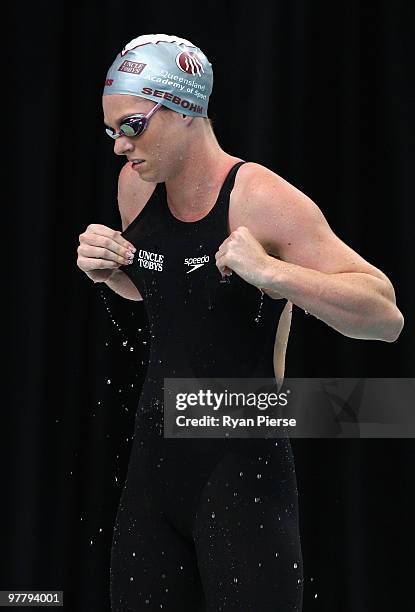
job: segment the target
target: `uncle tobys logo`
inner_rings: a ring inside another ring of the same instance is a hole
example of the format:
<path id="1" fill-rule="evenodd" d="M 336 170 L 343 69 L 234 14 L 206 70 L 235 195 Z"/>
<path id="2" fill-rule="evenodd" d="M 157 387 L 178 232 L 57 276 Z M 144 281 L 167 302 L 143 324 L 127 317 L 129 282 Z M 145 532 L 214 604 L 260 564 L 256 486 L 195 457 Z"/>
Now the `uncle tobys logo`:
<path id="1" fill-rule="evenodd" d="M 143 63 L 141 63 L 125 60 L 120 66 L 117 71 L 120 71 L 133 74 L 141 74 L 144 68 L 147 64 Z"/>

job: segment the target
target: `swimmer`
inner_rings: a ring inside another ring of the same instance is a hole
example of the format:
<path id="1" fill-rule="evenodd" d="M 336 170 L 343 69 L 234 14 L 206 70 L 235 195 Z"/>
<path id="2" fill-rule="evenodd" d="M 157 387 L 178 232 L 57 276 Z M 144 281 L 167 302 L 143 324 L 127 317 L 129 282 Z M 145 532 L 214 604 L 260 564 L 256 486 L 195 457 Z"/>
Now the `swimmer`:
<path id="1" fill-rule="evenodd" d="M 92 222 L 79 237 L 77 266 L 95 283 L 104 283 L 123 298 L 144 301 L 152 336 L 148 369 L 136 413 L 133 447 L 114 527 L 110 574 L 112 612 L 133 612 L 162 609 L 171 612 L 223 611 L 298 612 L 302 609 L 303 575 L 295 468 L 289 439 L 175 439 L 163 437 L 163 378 L 273 378 L 282 385 L 293 303 L 343 335 L 352 338 L 395 342 L 403 326 L 403 316 L 397 307 L 393 287 L 386 275 L 355 252 L 332 231 L 319 207 L 306 195 L 272 170 L 225 152 L 218 143 L 207 111 L 213 84 L 213 69 L 205 54 L 188 40 L 166 35 L 143 35 L 130 41 L 116 57 L 106 76 L 102 102 L 107 133 L 114 141 L 114 153 L 127 158 L 118 179 L 118 199 L 122 231 Z"/>

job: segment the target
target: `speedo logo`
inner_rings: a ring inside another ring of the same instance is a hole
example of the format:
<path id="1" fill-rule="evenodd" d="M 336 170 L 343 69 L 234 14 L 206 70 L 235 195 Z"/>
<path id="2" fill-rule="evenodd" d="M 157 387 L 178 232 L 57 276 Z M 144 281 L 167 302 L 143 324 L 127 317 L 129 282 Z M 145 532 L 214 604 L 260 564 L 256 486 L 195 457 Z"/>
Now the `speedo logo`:
<path id="1" fill-rule="evenodd" d="M 205 256 L 196 258 L 185 258 L 184 260 L 184 264 L 188 266 L 192 266 L 193 267 L 186 272 L 187 274 L 199 268 L 209 261 L 209 257 L 210 256 L 206 255 Z"/>

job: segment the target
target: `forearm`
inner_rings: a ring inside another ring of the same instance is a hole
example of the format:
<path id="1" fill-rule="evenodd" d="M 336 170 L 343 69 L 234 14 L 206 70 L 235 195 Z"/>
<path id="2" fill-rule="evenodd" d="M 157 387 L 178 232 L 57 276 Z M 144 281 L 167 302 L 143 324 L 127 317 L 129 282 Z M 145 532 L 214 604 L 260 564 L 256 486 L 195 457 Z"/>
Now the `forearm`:
<path id="1" fill-rule="evenodd" d="M 143 299 L 141 295 L 138 290 L 133 283 L 129 278 L 126 273 L 119 269 L 115 269 L 109 278 L 104 282 L 108 287 L 123 298 L 135 301 L 140 301 Z"/>
<path id="2" fill-rule="evenodd" d="M 267 284 L 262 288 L 275 291 L 301 308 L 320 319 L 345 336 L 362 339 L 374 339 L 392 342 L 398 337 L 403 325 L 403 317 L 392 298 L 390 287 L 381 279 L 366 273 L 342 273 L 328 274 L 270 258 Z"/>

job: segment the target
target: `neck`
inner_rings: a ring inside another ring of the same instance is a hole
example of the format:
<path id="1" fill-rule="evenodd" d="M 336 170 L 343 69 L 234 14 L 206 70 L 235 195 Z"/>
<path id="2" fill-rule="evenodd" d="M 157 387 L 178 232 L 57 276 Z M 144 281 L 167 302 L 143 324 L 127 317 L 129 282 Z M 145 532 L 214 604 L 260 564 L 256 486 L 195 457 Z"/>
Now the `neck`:
<path id="1" fill-rule="evenodd" d="M 180 219 L 189 221 L 196 220 L 201 217 L 211 209 L 215 202 L 223 182 L 229 170 L 239 159 L 228 154 L 222 150 L 212 133 L 200 139 L 196 138 L 192 139 L 192 144 L 188 147 L 185 159 L 175 175 L 165 180 L 168 205 L 174 215 Z"/>

